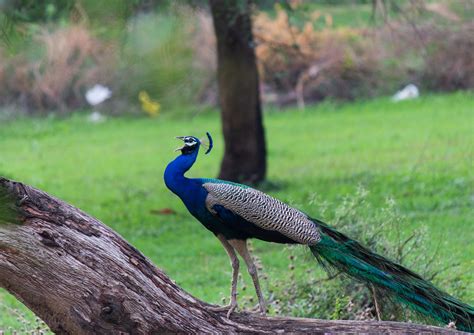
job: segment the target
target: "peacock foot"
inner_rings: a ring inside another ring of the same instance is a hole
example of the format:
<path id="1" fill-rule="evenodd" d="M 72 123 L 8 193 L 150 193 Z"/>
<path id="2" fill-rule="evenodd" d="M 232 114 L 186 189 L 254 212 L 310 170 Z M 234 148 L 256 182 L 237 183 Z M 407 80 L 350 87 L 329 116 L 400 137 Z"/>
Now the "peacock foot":
<path id="1" fill-rule="evenodd" d="M 227 311 L 227 315 L 226 313 L 227 318 L 230 318 L 230 315 L 234 312 L 237 307 L 237 303 L 235 302 L 228 305 L 222 306 L 212 306 L 208 308 L 210 310 L 216 312 L 220 312 Z"/>
<path id="2" fill-rule="evenodd" d="M 265 307 L 260 305 L 261 304 L 258 304 L 251 308 L 250 308 L 249 312 L 262 315 L 262 316 L 266 316 L 266 315 L 268 311 Z"/>

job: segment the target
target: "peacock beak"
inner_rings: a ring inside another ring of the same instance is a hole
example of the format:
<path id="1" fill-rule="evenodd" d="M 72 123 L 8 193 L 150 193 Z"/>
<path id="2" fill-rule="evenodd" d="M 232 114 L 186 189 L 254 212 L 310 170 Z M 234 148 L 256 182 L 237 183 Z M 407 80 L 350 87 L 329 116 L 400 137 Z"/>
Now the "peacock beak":
<path id="1" fill-rule="evenodd" d="M 183 141 L 184 141 L 185 136 L 178 136 L 175 138 Z M 181 147 L 179 147 L 174 150 L 176 153 L 176 151 L 180 151 L 185 147 L 184 145 Z"/>

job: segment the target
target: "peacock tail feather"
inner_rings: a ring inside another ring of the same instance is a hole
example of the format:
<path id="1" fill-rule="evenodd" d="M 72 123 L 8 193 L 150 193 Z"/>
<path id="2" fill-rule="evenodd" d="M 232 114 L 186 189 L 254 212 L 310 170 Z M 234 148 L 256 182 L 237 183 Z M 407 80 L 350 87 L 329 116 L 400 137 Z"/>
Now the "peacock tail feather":
<path id="1" fill-rule="evenodd" d="M 344 272 L 353 277 L 364 282 L 372 284 L 392 294 L 395 299 L 407 304 L 416 311 L 446 324 L 454 321 L 457 329 L 474 333 L 474 307 L 468 305 L 440 290 L 414 272 L 379 255 L 372 252 L 356 241 L 351 239 L 320 221 L 313 219 L 321 231 L 321 239 L 319 243 L 310 246 L 311 251 L 321 265 L 327 269 L 334 268 Z"/>

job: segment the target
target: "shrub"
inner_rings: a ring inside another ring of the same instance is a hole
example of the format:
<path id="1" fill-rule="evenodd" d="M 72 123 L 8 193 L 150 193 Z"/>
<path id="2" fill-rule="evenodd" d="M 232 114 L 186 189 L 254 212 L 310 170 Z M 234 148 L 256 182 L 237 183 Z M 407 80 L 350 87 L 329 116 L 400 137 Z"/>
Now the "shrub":
<path id="1" fill-rule="evenodd" d="M 157 13 L 151 9 L 158 4 L 121 0 L 111 7 L 92 0 L 77 3 L 69 12 L 71 20 L 89 22 L 85 24 L 61 25 L 22 23 L 10 29 L 14 46 L 7 50 L 0 50 L 0 105 L 14 104 L 31 113 L 40 113 L 54 108 L 62 113 L 85 106 L 84 91 L 98 83 L 113 89 L 113 98 L 105 105 L 115 112 L 139 110 L 138 93 L 144 90 L 163 107 L 163 112 L 171 109 L 170 105 L 198 102 L 217 105 L 216 60 L 216 45 L 211 16 L 199 6 L 193 8 L 166 1 L 161 7 L 166 9 Z M 326 98 L 349 100 L 393 93 L 407 83 L 414 83 L 431 90 L 474 89 L 473 40 L 474 26 L 457 18 L 455 28 L 426 16 L 425 7 L 431 10 L 430 15 L 443 16 L 442 20 L 452 20 L 453 15 L 446 6 L 433 9 L 432 5 L 420 2 L 408 12 L 410 22 L 403 21 L 402 8 L 397 16 L 382 27 L 369 26 L 365 28 L 333 27 L 331 15 L 312 9 L 322 7 L 306 6 L 301 1 L 277 2 L 274 11 L 269 8 L 271 1 L 266 6 L 267 11 L 255 11 L 253 25 L 263 102 L 281 105 L 297 103 L 302 108 L 307 102 L 316 102 Z M 70 0 L 50 2 L 63 13 L 68 12 Z M 44 19 L 36 16 L 45 5 L 37 4 L 27 10 L 40 21 Z M 347 11 L 346 5 L 337 8 Z M 105 42 L 99 35 L 113 42 Z M 15 57 L 7 57 L 8 50 Z M 90 32 L 95 25 L 95 34 Z"/>
<path id="2" fill-rule="evenodd" d="M 314 102 L 327 98 L 349 100 L 393 93 L 401 87 L 409 83 L 414 83 L 428 89 L 443 90 L 472 89 L 474 79 L 472 60 L 473 48 L 472 37 L 473 33 L 472 22 L 445 13 L 452 13 L 445 6 L 441 15 L 428 4 L 424 7 L 423 2 L 409 3 L 397 8 L 398 14 L 382 27 L 369 25 L 365 28 L 333 27 L 331 16 L 318 10 L 301 12 L 298 1 L 290 2 L 292 10 L 283 10 L 284 6 L 276 4 L 274 16 L 262 11 L 255 11 L 253 25 L 263 101 L 282 105 L 298 103 L 302 108 L 306 102 Z M 215 57 L 208 54 L 215 52 L 215 42 L 212 35 L 212 21 L 207 13 L 201 13 L 197 32 L 194 45 L 197 62 L 210 74 L 215 70 Z M 216 88 L 212 75 L 208 75 L 209 81 L 204 85 L 209 93 L 203 94 L 204 100 L 211 101 Z M 457 21 L 454 26 L 451 20 L 455 17 Z M 321 22 L 325 22 L 321 29 L 314 28 L 321 26 Z"/>
<path id="3" fill-rule="evenodd" d="M 135 102 L 140 91 L 146 91 L 155 99 L 163 105 L 163 110 L 168 110 L 170 105 L 186 102 L 191 103 L 197 100 L 201 87 L 206 81 L 204 74 L 209 72 L 200 67 L 194 56 L 197 52 L 203 52 L 200 48 L 193 49 L 192 37 L 195 32 L 195 25 L 197 18 L 194 11 L 187 7 L 169 8 L 170 13 L 156 13 L 140 14 L 131 21 L 121 55 L 120 70 L 120 77 L 127 78 L 120 85 L 120 94 Z"/>
<path id="4" fill-rule="evenodd" d="M 362 92 L 366 97 L 379 83 L 376 74 L 378 61 L 377 52 L 374 52 L 374 46 L 369 39 L 365 38 L 366 32 L 358 29 L 344 28 L 333 29 L 329 27 L 319 31 L 314 29 L 312 23 L 308 22 L 301 28 L 291 22 L 286 11 L 277 6 L 276 16 L 273 18 L 264 12 L 257 12 L 254 17 L 253 29 L 256 46 L 256 53 L 259 71 L 264 90 L 263 98 L 265 102 L 275 102 L 279 104 L 294 103 L 297 99 L 301 104 L 305 100 L 314 101 L 329 97 L 340 99 L 353 99 Z M 212 74 L 215 70 L 215 41 L 212 29 L 212 20 L 207 13 L 199 13 L 199 28 L 196 32 L 194 40 L 196 62 L 210 80 L 204 86 L 214 90 L 216 86 L 209 83 L 215 78 Z M 314 20 L 322 14 L 316 11 L 312 15 Z M 272 96 L 277 97 L 275 101 L 271 101 Z M 210 95 L 204 94 L 205 98 Z"/>
<path id="5" fill-rule="evenodd" d="M 192 37 L 196 32 L 194 25 L 198 18 L 190 7 L 169 5 L 164 13 L 151 12 L 138 14 L 127 22 L 122 29 L 111 25 L 98 28 L 94 35 L 90 25 L 76 24 L 67 26 L 56 24 L 54 26 L 26 24 L 15 27 L 24 30 L 22 40 L 30 39 L 32 43 L 24 43 L 15 51 L 9 50 L 15 57 L 0 57 L 0 104 L 4 105 L 15 105 L 17 113 L 26 110 L 30 113 L 43 113 L 56 110 L 63 114 L 78 108 L 87 107 L 84 97 L 85 91 L 96 84 L 100 84 L 110 87 L 114 95 L 102 108 L 114 113 L 120 113 L 124 111 L 140 111 L 139 92 L 145 91 L 162 105 L 164 111 L 169 110 L 171 105 L 197 101 L 208 86 L 213 84 L 214 71 L 205 69 L 193 56 Z M 97 38 L 97 34 L 108 37 L 112 42 Z M 8 51 L 0 49 L 0 56 Z M 92 6 L 87 0 L 88 9 Z M 112 12 L 119 12 L 120 7 Z M 212 36 L 214 31 L 208 29 Z"/>
<path id="6" fill-rule="evenodd" d="M 365 95 L 370 95 L 370 90 L 377 86 L 374 82 L 378 62 L 377 53 L 373 52 L 374 45 L 366 38 L 364 29 L 340 28 L 334 29 L 330 27 L 330 19 L 327 27 L 321 30 L 315 30 L 311 21 L 306 22 L 303 27 L 299 28 L 290 22 L 287 14 L 284 10 L 278 9 L 274 20 L 264 13 L 259 13 L 255 18 L 254 28 L 257 45 L 256 52 L 258 58 L 260 71 L 263 81 L 278 92 L 287 91 L 295 91 L 295 95 L 301 105 L 305 95 L 314 101 L 327 97 L 346 99 L 353 99 L 363 90 Z M 316 20 L 322 14 L 316 10 L 310 15 L 312 20 Z"/>
<path id="7" fill-rule="evenodd" d="M 96 39 L 84 25 L 72 25 L 51 30 L 45 28 L 41 28 L 33 34 L 33 39 L 32 47 L 15 56 L 15 58 L 3 58 L 0 65 L 0 73 L 3 77 L 4 90 L 0 100 L 2 104 L 13 103 L 20 104 L 32 113 L 53 109 L 65 112 L 69 109 L 85 106 L 84 92 L 87 88 L 98 83 L 107 84 L 112 81 L 112 71 L 115 60 L 113 49 L 111 46 Z"/>
<path id="8" fill-rule="evenodd" d="M 74 0 L 50 0 L 46 2 L 34 0 L 8 0 L 3 6 L 4 13 L 11 19 L 15 21 L 25 21 L 29 22 L 48 21 L 58 18 L 69 13 L 75 2 Z"/>
<path id="9" fill-rule="evenodd" d="M 428 52 L 424 66 L 421 73 L 421 79 L 425 86 L 430 89 L 442 91 L 450 91 L 462 89 L 474 89 L 474 24 L 470 23 L 462 26 L 457 30 L 447 29 L 440 31 L 437 29 L 432 29 Z"/>

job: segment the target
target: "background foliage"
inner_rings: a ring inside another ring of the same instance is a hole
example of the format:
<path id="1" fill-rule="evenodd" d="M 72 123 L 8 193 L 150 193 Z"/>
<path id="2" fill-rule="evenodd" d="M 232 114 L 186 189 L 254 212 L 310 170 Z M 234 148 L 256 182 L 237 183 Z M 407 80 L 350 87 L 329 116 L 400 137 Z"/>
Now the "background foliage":
<path id="1" fill-rule="evenodd" d="M 19 114 L 42 114 L 54 111 L 63 114 L 86 107 L 85 92 L 96 84 L 108 85 L 114 93 L 112 99 L 101 107 L 104 112 L 116 114 L 141 112 L 137 96 L 143 90 L 153 98 L 163 103 L 165 112 L 178 103 L 201 108 L 217 104 L 215 74 L 215 39 L 210 15 L 204 1 L 189 1 L 169 2 L 126 0 L 104 2 L 60 0 L 42 2 L 11 0 L 4 3 L 5 10 L 0 19 L 3 35 L 0 51 L 0 104 Z M 422 90 L 445 91 L 472 89 L 474 74 L 473 22 L 474 4 L 469 0 L 449 1 L 383 1 L 374 13 L 370 1 L 340 1 L 318 2 L 293 0 L 277 2 L 259 2 L 254 11 L 254 30 L 259 69 L 262 80 L 261 93 L 265 103 L 280 106 L 297 104 L 301 106 L 327 99 L 352 100 L 389 94 L 409 83 L 417 84 Z"/>

